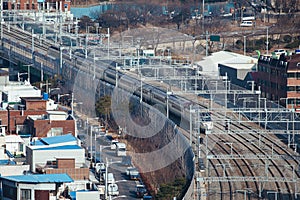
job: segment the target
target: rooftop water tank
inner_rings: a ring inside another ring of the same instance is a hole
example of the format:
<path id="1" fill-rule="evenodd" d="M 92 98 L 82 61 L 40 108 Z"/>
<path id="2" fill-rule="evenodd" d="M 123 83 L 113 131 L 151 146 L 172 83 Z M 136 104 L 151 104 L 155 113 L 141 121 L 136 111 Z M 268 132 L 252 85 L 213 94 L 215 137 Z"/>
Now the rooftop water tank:
<path id="1" fill-rule="evenodd" d="M 44 91 L 43 96 L 43 100 L 48 100 L 49 96 L 47 92 L 46 94 Z"/>

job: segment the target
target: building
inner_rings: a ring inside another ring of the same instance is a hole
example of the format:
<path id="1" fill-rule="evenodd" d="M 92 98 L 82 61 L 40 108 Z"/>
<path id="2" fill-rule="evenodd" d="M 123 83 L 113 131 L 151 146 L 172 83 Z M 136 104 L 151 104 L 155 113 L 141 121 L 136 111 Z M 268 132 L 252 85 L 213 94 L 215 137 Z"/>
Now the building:
<path id="1" fill-rule="evenodd" d="M 38 96 L 40 97 L 20 97 L 21 101 L 19 103 L 9 104 L 8 103 L 7 110 L 0 110 L 0 116 L 3 123 L 1 124 L 2 126 L 0 130 L 4 133 L 6 132 L 10 134 L 29 135 L 33 137 L 45 137 L 49 136 L 66 134 L 71 133 L 75 136 L 76 134 L 75 130 L 76 130 L 74 118 L 65 111 L 53 110 L 47 110 L 50 109 L 57 109 L 57 104 L 54 104 L 54 100 L 45 99 L 45 97 Z"/>
<path id="2" fill-rule="evenodd" d="M 31 85 L 27 82 L 10 82 L 9 84 L 5 85 L 0 85 L 0 90 L 2 93 L 0 96 L 1 107 L 4 109 L 10 104 L 14 104 L 20 102 L 21 100 L 20 96 L 21 97 L 40 97 L 41 95 L 41 90 Z"/>
<path id="3" fill-rule="evenodd" d="M 60 12 L 65 12 L 70 11 L 70 7 L 71 1 L 69 0 L 61 0 L 63 1 L 57 0 L 21 0 L 17 1 L 13 0 L 6 0 L 8 1 L 3 1 L 3 6 L 2 4 L 3 10 L 45 10 L 51 12 L 59 11 Z"/>
<path id="4" fill-rule="evenodd" d="M 0 172 L 1 176 L 6 176 L 19 175 L 23 175 L 23 174 L 28 172 L 29 170 L 29 165 L 25 164 L 22 162 L 16 162 L 12 157 L 14 156 L 2 146 L 4 137 L 2 137 L 4 136 L 0 137 L 1 144 L 0 151 Z"/>
<path id="5" fill-rule="evenodd" d="M 72 178 L 66 174 L 30 174 L 28 175 L 2 176 L 0 178 L 2 188 L 2 192 L 1 199 L 12 200 L 18 200 L 22 199 L 33 200 L 37 199 L 48 200 L 54 200 L 59 199 L 60 196 L 64 196 L 64 191 L 66 191 L 66 183 L 74 182 Z"/>
<path id="6" fill-rule="evenodd" d="M 260 55 L 258 62 L 258 71 L 255 80 L 257 84 L 261 88 L 262 96 L 273 101 L 276 101 L 290 109 L 294 109 L 299 112 L 300 110 L 300 54 L 286 55 L 282 54 L 280 57 L 274 56 L 270 56 Z"/>
<path id="7" fill-rule="evenodd" d="M 57 136 L 67 134 L 71 134 L 75 136 L 76 136 L 75 129 L 75 123 L 76 123 L 73 117 L 64 111 L 46 111 L 46 113 L 45 114 L 37 115 L 28 115 L 26 120 L 24 124 L 26 124 L 30 133 L 31 133 L 32 137 L 42 138 L 44 137 Z"/>
<path id="8" fill-rule="evenodd" d="M 13 134 L 15 135 L 8 135 L 4 136 L 5 138 L 5 143 L 2 143 L 2 147 L 4 144 L 5 146 L 6 151 L 9 151 L 12 155 L 16 156 L 20 156 L 24 155 L 25 149 L 25 141 L 20 137 L 22 136 L 17 135 Z"/>
<path id="9" fill-rule="evenodd" d="M 249 81 L 253 81 L 253 77 L 256 72 L 257 64 L 257 59 L 252 57 L 246 56 L 231 52 L 224 51 L 220 51 L 213 54 L 209 56 L 204 58 L 205 59 L 196 63 L 199 69 L 198 69 L 200 74 L 206 76 L 206 75 L 211 77 L 218 76 L 224 76 L 227 74 L 228 78 L 232 84 L 238 85 L 242 87 L 247 87 Z"/>
<path id="10" fill-rule="evenodd" d="M 85 149 L 79 145 L 80 142 L 73 136 L 70 134 L 66 135 L 43 138 L 33 141 L 30 145 L 26 147 L 26 161 L 30 166 L 30 170 L 35 173 L 44 173 L 48 174 L 57 173 L 66 173 L 75 180 L 89 180 L 89 169 L 85 163 Z"/>

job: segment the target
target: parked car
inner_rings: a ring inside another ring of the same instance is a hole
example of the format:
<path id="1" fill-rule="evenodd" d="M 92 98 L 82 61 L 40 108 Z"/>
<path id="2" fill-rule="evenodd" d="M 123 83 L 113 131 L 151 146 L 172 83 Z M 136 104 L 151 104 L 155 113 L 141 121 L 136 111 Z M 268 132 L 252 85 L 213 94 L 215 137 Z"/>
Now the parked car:
<path id="1" fill-rule="evenodd" d="M 274 51 L 275 55 L 278 55 L 285 54 L 286 56 L 287 52 L 287 51 L 283 49 L 277 49 L 275 50 Z"/>
<path id="2" fill-rule="evenodd" d="M 108 195 L 113 196 L 118 196 L 119 194 L 118 185 L 114 183 L 113 184 L 109 184 L 107 189 L 108 193 Z"/>
<path id="3" fill-rule="evenodd" d="M 139 184 L 139 185 L 136 186 L 136 194 L 137 198 L 142 198 L 146 195 L 148 194 L 147 190 L 144 185 Z"/>
<path id="4" fill-rule="evenodd" d="M 115 181 L 113 173 L 108 173 L 107 176 L 107 183 L 110 184 L 115 183 Z M 105 177 L 106 179 L 105 174 L 103 178 L 104 178 L 104 182 L 105 181 Z"/>
<path id="5" fill-rule="evenodd" d="M 254 25 L 253 21 L 242 21 L 240 25 L 242 27 L 252 27 Z"/>

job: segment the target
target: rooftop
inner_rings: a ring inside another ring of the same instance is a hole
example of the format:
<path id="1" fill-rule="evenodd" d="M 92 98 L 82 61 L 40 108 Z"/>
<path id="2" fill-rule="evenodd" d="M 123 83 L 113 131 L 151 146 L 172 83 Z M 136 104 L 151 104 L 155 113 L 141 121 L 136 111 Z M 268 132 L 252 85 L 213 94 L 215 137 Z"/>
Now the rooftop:
<path id="1" fill-rule="evenodd" d="M 43 99 L 41 95 L 40 97 L 20 97 L 22 100 L 27 101 L 47 101 Z"/>
<path id="2" fill-rule="evenodd" d="M 251 56 L 246 56 L 239 54 L 231 52 L 225 51 L 218 51 L 220 52 L 213 53 L 209 56 L 204 58 L 205 59 L 198 62 L 196 63 L 201 66 L 203 72 L 218 72 L 218 64 L 222 64 L 228 66 L 230 66 L 237 69 L 251 69 L 257 62 L 257 58 L 249 57 Z"/>
<path id="3" fill-rule="evenodd" d="M 0 177 L 0 179 L 5 180 L 16 182 L 31 183 L 37 184 L 38 183 L 60 183 L 73 182 L 73 179 L 67 174 L 31 174 L 27 175 L 10 176 L 6 176 Z"/>
<path id="4" fill-rule="evenodd" d="M 35 146 L 42 145 L 48 145 L 61 143 L 70 142 L 74 142 L 78 140 L 71 134 L 65 134 L 65 135 L 49 137 L 42 138 L 39 140 L 38 140 L 31 144 L 32 145 L 37 145 Z"/>
<path id="5" fill-rule="evenodd" d="M 40 148 L 35 150 L 67 150 L 74 149 L 72 150 L 79 149 L 83 149 L 79 146 L 77 145 L 66 145 L 62 146 L 58 146 L 46 148 Z"/>

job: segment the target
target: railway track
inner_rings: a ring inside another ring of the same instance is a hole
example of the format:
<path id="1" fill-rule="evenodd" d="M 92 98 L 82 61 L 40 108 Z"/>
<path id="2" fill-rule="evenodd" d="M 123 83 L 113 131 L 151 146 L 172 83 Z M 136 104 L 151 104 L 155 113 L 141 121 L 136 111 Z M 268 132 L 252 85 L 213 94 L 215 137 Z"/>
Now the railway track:
<path id="1" fill-rule="evenodd" d="M 253 144 L 250 146 L 245 145 L 245 141 L 247 141 L 247 138 L 241 135 L 232 135 L 226 136 L 222 135 L 218 135 L 214 142 L 217 144 L 217 149 L 225 154 L 230 154 L 232 150 L 232 152 L 236 154 L 240 154 L 240 152 L 235 149 L 231 149 L 219 143 L 218 141 L 225 141 L 229 139 L 233 141 L 237 142 L 242 146 L 241 149 L 246 149 L 253 154 L 259 153 L 264 155 L 268 154 L 262 149 Z M 242 159 L 240 160 L 233 160 L 234 164 L 238 167 L 236 171 L 231 171 L 225 170 L 223 176 L 237 176 L 235 175 L 244 176 L 253 176 L 260 175 L 260 173 L 253 169 L 253 162 L 246 159 Z M 228 180 L 226 183 L 222 182 L 218 182 L 218 186 L 221 193 L 221 200 L 228 198 L 223 195 L 229 191 L 229 200 L 234 198 L 233 194 L 238 187 L 254 188 L 254 190 L 259 191 L 259 182 L 253 182 L 245 181 L 242 185 L 238 185 Z M 11 26 L 9 31 L 7 25 L 3 24 L 2 31 L 12 40 L 21 42 L 25 46 L 29 46 L 33 44 L 30 40 L 24 39 L 24 33 L 26 38 L 32 37 L 31 33 L 25 32 Z M 37 41 L 38 38 L 34 38 L 34 47 L 42 52 L 47 53 L 52 43 L 42 40 L 42 42 Z M 271 143 L 276 146 L 275 153 L 279 154 L 283 154 L 292 155 L 286 150 L 280 148 L 280 146 L 270 139 L 264 136 L 263 136 L 266 142 L 262 144 L 270 148 L 272 147 L 267 143 Z M 216 165 L 223 165 L 226 160 L 217 159 L 215 160 L 208 160 L 213 169 L 213 173 L 218 177 L 222 176 Z M 278 182 L 276 182 L 269 185 L 272 190 L 276 189 L 278 192 L 278 188 L 286 188 L 285 190 L 290 194 L 292 194 L 292 187 L 287 183 L 282 184 Z M 275 177 L 277 173 L 281 177 L 285 177 L 285 175 L 274 161 L 270 160 L 272 164 L 274 169 L 269 168 L 268 171 L 272 177 Z M 238 124 L 233 124 L 233 128 L 237 130 L 244 130 L 246 129 L 251 130 L 251 128 L 246 125 Z M 299 162 L 296 160 L 291 161 L 289 160 L 284 160 L 284 165 L 299 165 Z M 220 132 L 225 130 L 224 124 L 217 121 L 216 126 Z M 82 71 L 88 71 L 88 67 L 84 65 L 78 65 Z M 225 117 L 220 113 L 212 113 L 220 119 L 222 119 Z M 258 139 L 257 132 L 249 135 L 254 139 Z M 220 152 L 215 151 L 215 149 L 211 149 L 212 155 L 216 155 Z M 294 169 L 292 173 L 294 173 L 299 179 L 299 173 Z M 260 159 L 261 164 L 264 165 L 266 164 L 264 160 Z M 89 64 L 91 64 L 89 60 L 85 61 Z M 289 199 L 294 199 L 291 197 L 293 196 L 289 195 Z M 285 198 L 284 195 L 280 197 Z M 63 57 L 67 57 L 64 54 Z M 70 62 L 68 59 L 66 62 Z M 213 140 L 213 138 L 209 138 Z"/>
<path id="2" fill-rule="evenodd" d="M 221 134 L 217 136 L 219 141 L 225 141 L 229 140 L 243 146 L 238 149 L 245 149 L 249 152 L 255 155 L 256 154 L 268 155 L 263 149 L 254 144 L 250 145 L 245 141 L 249 141 L 249 139 L 245 137 L 241 134 L 229 134 L 227 135 Z M 273 186 L 269 186 L 271 190 L 276 190 L 281 194 L 281 198 L 288 199 L 293 199 L 293 195 L 291 195 L 293 190 L 291 185 L 287 182 L 281 183 L 275 182 Z M 273 150 L 273 152 L 279 155 L 285 154 L 293 157 L 293 154 L 285 149 L 282 148 L 278 143 L 274 143 L 274 140 L 264 136 L 265 142 L 262 143 L 263 146 L 268 147 Z M 295 171 L 290 172 L 288 175 L 283 173 L 278 164 L 272 160 L 268 160 L 272 165 L 272 169 L 268 167 L 268 171 L 272 177 L 284 177 L 288 176 L 292 177 L 294 173 L 299 179 L 299 174 Z M 233 123 L 230 127 L 239 130 L 251 130 L 251 126 L 254 124 L 242 124 Z M 243 159 L 244 165 L 249 171 L 251 174 L 251 176 L 258 176 L 262 175 L 258 172 L 254 172 L 251 168 L 252 163 Z M 239 152 L 234 149 L 229 149 L 225 150 L 225 147 L 221 145 L 218 141 L 215 141 L 219 149 L 223 149 L 226 154 L 230 155 L 229 151 L 231 150 L 231 153 L 239 154 Z M 294 159 L 292 163 L 284 158 L 282 165 L 291 166 L 292 164 L 299 165 L 298 161 Z M 214 124 L 220 131 L 224 131 L 225 127 L 223 123 L 218 122 Z M 250 136 L 254 139 L 259 140 L 258 132 L 246 136 Z M 222 114 L 214 113 L 214 115 L 219 115 L 218 118 L 224 117 Z M 260 159 L 261 164 L 264 165 L 266 164 L 264 160 Z M 258 192 L 258 184 L 256 181 L 255 186 Z M 279 192 L 286 191 L 287 196 Z M 240 165 L 236 161 L 232 161 L 238 166 Z M 272 144 L 276 146 L 276 149 L 273 149 L 274 146 L 269 145 Z M 241 172 L 244 168 L 242 169 L 238 167 Z M 242 177 L 246 175 L 242 173 Z M 249 188 L 249 185 L 246 187 Z M 246 185 L 249 183 L 245 183 Z"/>

